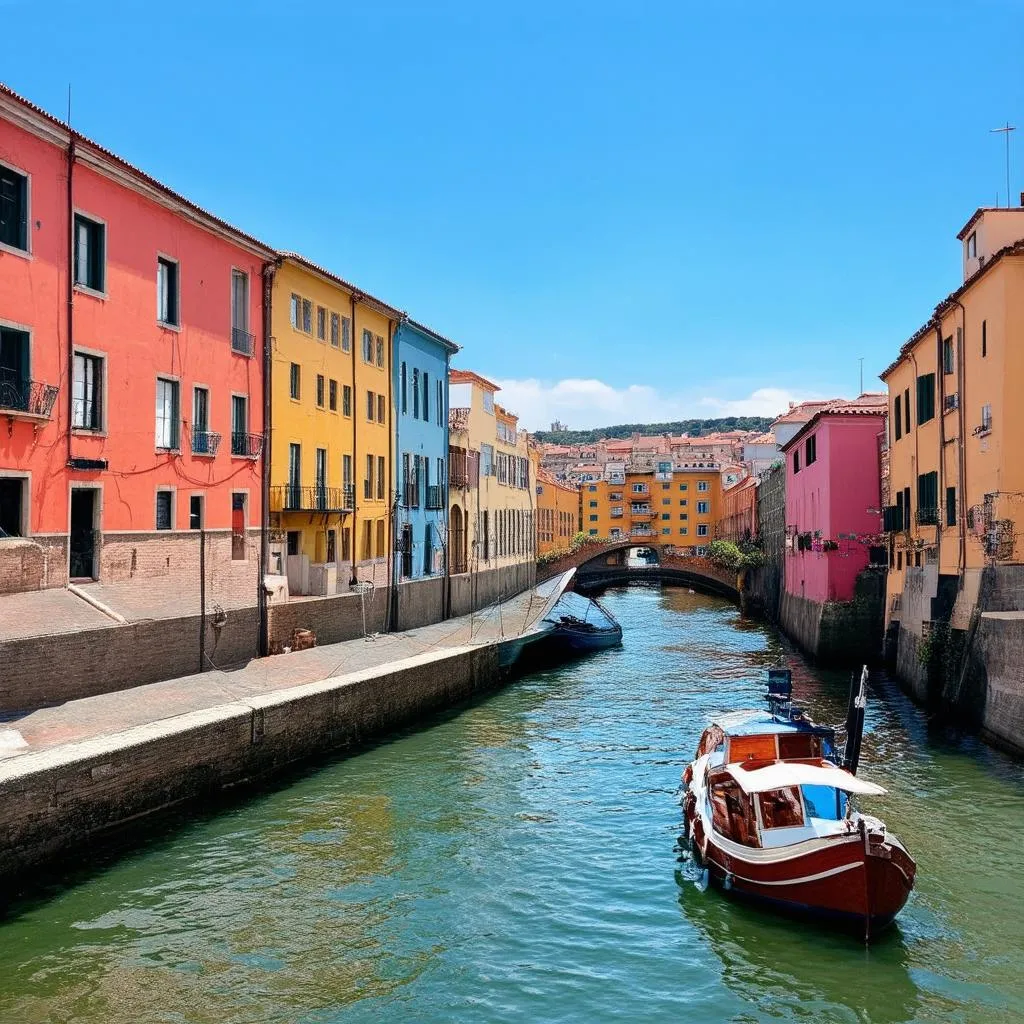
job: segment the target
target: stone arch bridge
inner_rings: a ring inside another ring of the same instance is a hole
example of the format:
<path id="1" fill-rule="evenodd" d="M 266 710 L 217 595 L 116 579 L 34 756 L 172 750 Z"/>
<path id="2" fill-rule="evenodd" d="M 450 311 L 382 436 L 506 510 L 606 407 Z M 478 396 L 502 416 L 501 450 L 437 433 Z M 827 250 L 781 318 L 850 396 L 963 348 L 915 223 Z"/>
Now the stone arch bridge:
<path id="1" fill-rule="evenodd" d="M 537 567 L 537 582 L 554 577 L 571 568 L 577 569 L 574 584 L 577 588 L 585 588 L 627 584 L 641 581 L 662 582 L 690 588 L 741 602 L 741 585 L 736 573 L 718 566 L 705 557 L 682 554 L 673 546 L 660 544 L 655 540 L 624 540 L 587 542 L 551 561 Z M 656 560 L 640 565 L 627 557 L 633 547 L 651 551 Z"/>

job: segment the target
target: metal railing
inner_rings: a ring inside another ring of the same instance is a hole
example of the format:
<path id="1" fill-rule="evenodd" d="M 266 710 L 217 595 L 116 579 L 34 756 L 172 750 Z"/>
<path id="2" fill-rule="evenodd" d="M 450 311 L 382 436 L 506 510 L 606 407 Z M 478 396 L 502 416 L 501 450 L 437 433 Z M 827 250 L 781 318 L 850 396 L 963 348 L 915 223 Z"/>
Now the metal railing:
<path id="1" fill-rule="evenodd" d="M 231 437 L 231 454 L 235 456 L 256 459 L 261 456 L 263 445 L 263 436 L 260 434 L 232 432 Z"/>
<path id="2" fill-rule="evenodd" d="M 251 357 L 254 352 L 254 335 L 238 327 L 232 327 L 232 332 L 231 347 L 233 352 L 245 355 Z"/>
<path id="3" fill-rule="evenodd" d="M 42 419 L 49 419 L 59 390 L 57 386 L 27 379 L 4 375 L 0 379 L 0 412 L 10 415 Z"/>
<path id="4" fill-rule="evenodd" d="M 191 450 L 193 454 L 199 454 L 203 455 L 214 456 L 218 453 L 221 440 L 221 434 L 217 432 L 205 431 L 193 431 L 191 438 Z"/>
<path id="5" fill-rule="evenodd" d="M 939 509 L 936 507 L 919 507 L 916 516 L 917 523 L 920 525 L 933 525 L 937 526 L 939 523 Z"/>
<path id="6" fill-rule="evenodd" d="M 428 486 L 426 497 L 426 508 L 432 510 L 438 510 L 446 507 L 446 496 L 444 493 L 444 488 L 440 485 L 437 484 Z"/>
<path id="7" fill-rule="evenodd" d="M 277 485 L 270 488 L 270 511 L 279 511 L 346 512 L 353 508 L 354 490 L 352 485 L 341 487 L 282 485 Z"/>

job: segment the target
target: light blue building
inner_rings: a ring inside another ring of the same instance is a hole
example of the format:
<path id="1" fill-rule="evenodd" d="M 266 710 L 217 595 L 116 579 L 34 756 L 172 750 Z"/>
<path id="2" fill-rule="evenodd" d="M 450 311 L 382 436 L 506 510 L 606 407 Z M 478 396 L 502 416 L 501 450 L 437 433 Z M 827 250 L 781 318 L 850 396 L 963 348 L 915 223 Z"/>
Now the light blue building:
<path id="1" fill-rule="evenodd" d="M 394 578 L 396 582 L 444 574 L 447 539 L 448 453 L 448 371 L 451 356 L 460 349 L 457 345 L 421 324 L 408 319 L 401 322 L 394 336 L 393 391 L 395 406 L 396 439 L 394 464 L 396 493 Z"/>

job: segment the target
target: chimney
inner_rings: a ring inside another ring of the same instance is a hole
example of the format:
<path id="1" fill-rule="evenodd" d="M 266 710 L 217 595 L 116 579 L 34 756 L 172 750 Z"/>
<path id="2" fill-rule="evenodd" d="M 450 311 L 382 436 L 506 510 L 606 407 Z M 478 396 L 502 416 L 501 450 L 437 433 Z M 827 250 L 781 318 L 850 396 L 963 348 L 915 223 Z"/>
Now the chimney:
<path id="1" fill-rule="evenodd" d="M 1024 207 L 1024 192 L 1023 190 L 1020 194 L 1020 203 L 1021 207 Z"/>

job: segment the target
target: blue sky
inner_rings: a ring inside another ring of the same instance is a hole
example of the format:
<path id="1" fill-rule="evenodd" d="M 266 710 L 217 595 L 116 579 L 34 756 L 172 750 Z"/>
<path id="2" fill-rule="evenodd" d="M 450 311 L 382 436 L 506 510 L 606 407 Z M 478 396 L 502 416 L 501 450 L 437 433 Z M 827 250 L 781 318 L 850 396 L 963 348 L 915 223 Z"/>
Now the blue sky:
<path id="1" fill-rule="evenodd" d="M 0 0 L 5 35 L 34 43 L 6 49 L 0 77 L 13 88 L 62 117 L 71 81 L 75 126 L 190 197 L 273 245 L 303 252 L 446 334 L 465 347 L 457 362 L 502 382 L 507 403 L 534 429 L 557 416 L 574 425 L 778 410 L 789 397 L 854 394 L 862 355 L 867 388 L 942 296 L 959 284 L 960 256 L 955 234 L 976 207 L 1005 199 L 1003 142 L 988 129 L 1024 119 L 1023 2 L 787 3 L 429 3 L 177 3 L 106 2 L 85 9 L 61 0 Z M 1011 196 L 1024 189 L 1020 157 L 1014 160 Z"/>

